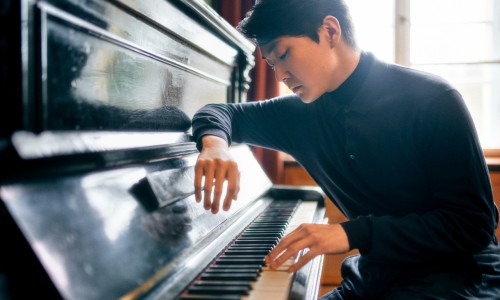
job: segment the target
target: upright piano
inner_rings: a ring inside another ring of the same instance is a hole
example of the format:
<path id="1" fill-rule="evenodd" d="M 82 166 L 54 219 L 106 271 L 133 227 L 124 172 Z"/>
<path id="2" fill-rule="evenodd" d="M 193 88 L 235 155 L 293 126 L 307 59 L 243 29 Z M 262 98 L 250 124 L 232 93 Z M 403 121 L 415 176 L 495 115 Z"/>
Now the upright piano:
<path id="1" fill-rule="evenodd" d="M 303 223 L 325 223 L 324 195 L 318 188 L 303 186 L 295 187 L 272 184 L 246 145 L 234 145 L 230 148 L 241 170 L 241 192 L 230 210 L 213 214 L 194 200 L 193 171 L 198 153 L 190 133 L 191 117 L 205 103 L 244 102 L 250 82 L 249 72 L 253 66 L 254 47 L 202 0 L 4 0 L 0 6 L 0 77 L 2 100 L 0 115 L 0 299 L 26 299 L 313 299 L 317 298 L 322 262 L 320 255 L 295 273 L 268 269 L 262 259 L 281 237 Z"/>

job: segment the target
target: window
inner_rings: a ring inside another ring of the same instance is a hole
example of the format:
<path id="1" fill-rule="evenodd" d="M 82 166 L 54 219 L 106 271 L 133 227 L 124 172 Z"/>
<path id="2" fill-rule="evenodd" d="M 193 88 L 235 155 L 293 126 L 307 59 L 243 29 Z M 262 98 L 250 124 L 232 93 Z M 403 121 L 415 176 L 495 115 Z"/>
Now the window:
<path id="1" fill-rule="evenodd" d="M 430 72 L 442 76 L 460 91 L 464 98 L 474 120 L 483 148 L 487 149 L 500 148 L 500 1 L 494 0 L 349 0 L 348 4 L 355 24 L 358 42 L 362 49 L 372 52 L 379 58 L 388 62 L 393 62 Z"/>

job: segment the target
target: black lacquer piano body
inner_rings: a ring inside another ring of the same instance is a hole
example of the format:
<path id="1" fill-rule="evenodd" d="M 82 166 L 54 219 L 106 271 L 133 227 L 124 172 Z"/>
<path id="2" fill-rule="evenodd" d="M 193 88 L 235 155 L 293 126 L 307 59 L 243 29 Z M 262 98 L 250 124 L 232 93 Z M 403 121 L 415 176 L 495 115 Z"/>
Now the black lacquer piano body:
<path id="1" fill-rule="evenodd" d="M 194 200 L 193 169 L 198 152 L 190 134 L 190 118 L 205 103 L 244 102 L 250 81 L 249 72 L 253 65 L 253 46 L 203 2 L 195 0 L 45 0 L 4 0 L 0 6 L 0 51 L 2 63 L 0 77 L 2 96 L 0 148 L 0 299 L 7 299 L 280 299 L 316 299 L 323 257 L 318 257 L 296 273 L 267 270 L 262 258 L 283 235 L 302 222 L 324 223 L 323 193 L 317 188 L 272 185 L 246 145 L 235 145 L 230 148 L 241 170 L 241 192 L 230 211 L 212 214 Z"/>

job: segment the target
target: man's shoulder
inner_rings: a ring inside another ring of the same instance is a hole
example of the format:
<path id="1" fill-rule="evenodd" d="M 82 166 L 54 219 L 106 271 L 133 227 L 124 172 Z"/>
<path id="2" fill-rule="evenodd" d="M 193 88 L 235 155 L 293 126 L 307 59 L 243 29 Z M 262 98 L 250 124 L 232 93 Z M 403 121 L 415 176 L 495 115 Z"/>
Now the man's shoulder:
<path id="1" fill-rule="evenodd" d="M 400 88 L 402 92 L 404 91 L 411 92 L 440 92 L 454 89 L 450 83 L 444 78 L 435 74 L 415 68 L 392 63 L 386 63 L 379 61 L 375 61 L 373 71 L 374 69 L 374 77 L 384 81 L 396 89 Z"/>
<path id="2" fill-rule="evenodd" d="M 449 99 L 456 103 L 459 98 L 457 90 L 445 79 L 437 75 L 417 69 L 395 64 L 382 62 L 384 61 L 375 60 L 370 71 L 369 80 L 365 81 L 367 86 L 364 90 L 363 94 L 372 99 L 377 97 L 378 103 L 390 105 L 398 105 L 403 104 L 407 107 L 415 107 L 428 108 L 435 104 L 437 99 Z"/>

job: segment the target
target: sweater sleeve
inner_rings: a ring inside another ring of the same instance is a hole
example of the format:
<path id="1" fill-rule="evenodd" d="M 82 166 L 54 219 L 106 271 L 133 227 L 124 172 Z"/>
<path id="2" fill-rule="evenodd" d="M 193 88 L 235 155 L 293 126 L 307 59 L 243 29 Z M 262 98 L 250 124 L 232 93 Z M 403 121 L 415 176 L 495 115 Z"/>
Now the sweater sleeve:
<path id="1" fill-rule="evenodd" d="M 364 216 L 342 224 L 347 233 L 352 248 L 358 248 L 361 253 L 379 260 L 403 263 L 416 263 L 426 260 L 454 256 L 471 255 L 486 247 L 493 237 L 498 220 L 497 210 L 493 200 L 487 168 L 472 120 L 458 92 L 449 90 L 430 103 L 422 115 L 415 136 L 419 150 L 419 163 L 423 164 L 426 171 L 430 193 L 433 209 L 423 213 L 414 213 L 403 216 Z"/>
<path id="2" fill-rule="evenodd" d="M 192 121 L 193 133 L 194 138 L 197 143 L 198 150 L 201 150 L 201 138 L 205 135 L 214 135 L 223 138 L 230 144 L 233 142 L 246 143 L 254 145 L 277 150 L 281 150 L 289 148 L 293 138 L 289 135 L 295 131 L 290 129 L 297 123 L 289 121 L 293 119 L 291 106 L 301 105 L 300 101 L 295 95 L 290 95 L 267 100 L 236 104 L 209 104 L 201 108 L 194 116 Z"/>

